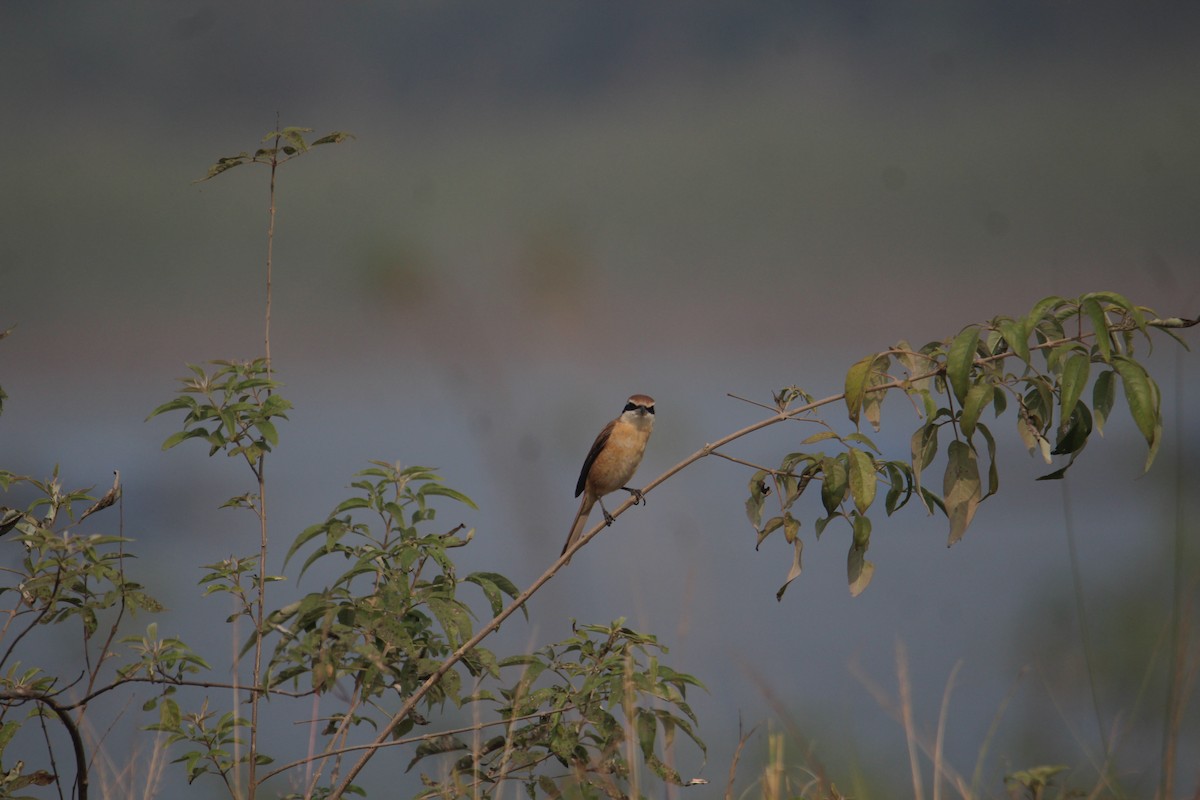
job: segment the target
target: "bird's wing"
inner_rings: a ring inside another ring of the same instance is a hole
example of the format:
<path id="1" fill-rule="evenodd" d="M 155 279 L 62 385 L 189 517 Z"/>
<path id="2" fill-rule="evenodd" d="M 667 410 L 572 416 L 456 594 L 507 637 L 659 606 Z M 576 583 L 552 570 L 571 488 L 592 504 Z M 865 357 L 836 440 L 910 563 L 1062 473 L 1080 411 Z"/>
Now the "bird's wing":
<path id="1" fill-rule="evenodd" d="M 607 443 L 617 420 L 613 420 L 606 425 L 596 438 L 583 464 L 575 492 L 576 497 L 583 493 L 588 475 L 596 459 Z"/>

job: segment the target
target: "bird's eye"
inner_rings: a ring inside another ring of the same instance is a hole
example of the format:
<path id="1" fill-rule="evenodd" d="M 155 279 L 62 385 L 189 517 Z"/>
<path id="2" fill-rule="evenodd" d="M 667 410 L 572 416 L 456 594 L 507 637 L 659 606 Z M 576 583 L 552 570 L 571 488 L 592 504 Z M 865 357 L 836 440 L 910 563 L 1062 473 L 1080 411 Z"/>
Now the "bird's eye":
<path id="1" fill-rule="evenodd" d="M 626 412 L 635 410 L 637 406 L 633 403 L 629 401 L 624 408 L 625 413 Z"/>
<path id="2" fill-rule="evenodd" d="M 651 406 L 646 406 L 645 408 L 648 413 L 652 415 L 656 414 L 655 413 L 655 408 L 652 404 Z"/>

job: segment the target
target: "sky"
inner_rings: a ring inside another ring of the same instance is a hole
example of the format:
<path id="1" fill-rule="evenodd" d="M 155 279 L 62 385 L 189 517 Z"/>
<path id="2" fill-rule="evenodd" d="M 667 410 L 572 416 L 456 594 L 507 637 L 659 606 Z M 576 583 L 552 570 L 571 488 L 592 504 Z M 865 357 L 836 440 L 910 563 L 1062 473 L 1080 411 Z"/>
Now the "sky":
<path id="1" fill-rule="evenodd" d="M 196 447 L 159 450 L 177 420 L 145 416 L 174 393 L 186 364 L 262 353 L 268 173 L 248 166 L 198 184 L 216 158 L 254 149 L 277 123 L 354 133 L 355 139 L 312 151 L 279 171 L 273 262 L 272 357 L 293 411 L 271 470 L 277 564 L 294 534 L 328 514 L 369 459 L 431 465 L 481 507 L 461 517 L 477 531 L 462 568 L 497 570 L 524 586 L 556 557 L 577 504 L 570 493 L 591 439 L 634 392 L 656 397 L 658 422 L 637 481 L 647 482 L 693 451 L 763 415 L 752 404 L 791 384 L 823 397 L 839 391 L 849 365 L 902 339 L 920 345 L 1001 314 L 1020 316 L 1042 297 L 1111 289 L 1166 316 L 1197 314 L 1200 192 L 1200 12 L 1186 5 L 726 2 L 705 4 L 377 3 L 52 4 L 14 1 L 0 8 L 0 103 L 11 115 L 0 131 L 0 327 L 17 326 L 0 345 L 0 384 L 9 395 L 0 424 L 0 468 L 43 477 L 60 464 L 65 484 L 106 486 L 119 469 L 125 486 L 123 523 L 146 583 L 170 607 L 159 626 L 216 649 L 227 647 L 226 607 L 200 597 L 199 566 L 254 547 L 254 522 L 217 506 L 248 488 L 245 471 Z M 804 521 L 804 574 L 776 601 L 792 550 L 772 538 L 758 552 L 743 509 L 749 473 L 734 463 L 707 459 L 673 478 L 596 539 L 530 603 L 530 622 L 509 622 L 499 640 L 517 651 L 565 637 L 572 619 L 601 623 L 622 617 L 670 645 L 669 663 L 708 684 L 694 700 L 710 757 L 688 767 L 720 786 L 743 724 L 761 729 L 748 748 L 761 756 L 767 729 L 800 730 L 845 782 L 856 767 L 907 781 L 905 736 L 855 674 L 864 672 L 895 694 L 897 643 L 907 650 L 918 723 L 932 731 L 953 669 L 961 662 L 948 708 L 948 759 L 969 775 L 1006 694 L 1017 684 L 983 772 L 994 795 L 1005 771 L 1039 761 L 1075 764 L 1088 787 L 1100 736 L 1084 673 L 1066 530 L 1070 518 L 1095 648 L 1105 661 L 1099 727 L 1128 722 L 1119 764 L 1133 786 L 1154 785 L 1160 700 L 1131 697 L 1128 687 L 1161 652 L 1132 636 L 1159 627 L 1167 602 L 1176 516 L 1194 532 L 1197 422 L 1190 412 L 1200 369 L 1164 339 L 1148 361 L 1162 387 L 1168 437 L 1149 476 L 1139 435 L 1121 412 L 1061 483 L 1035 481 L 1042 468 L 1022 451 L 1011 416 L 999 422 L 1002 485 L 959 545 L 945 549 L 946 522 L 911 509 L 876 522 L 870 554 L 877 572 L 868 592 L 851 599 L 845 585 L 845 530 L 814 537 L 815 508 Z M 779 425 L 730 449 L 742 460 L 776 462 L 811 430 Z M 902 458 L 916 422 L 903 403 L 889 401 L 880 446 Z M 369 786 L 416 780 L 378 762 L 364 775 Z"/>

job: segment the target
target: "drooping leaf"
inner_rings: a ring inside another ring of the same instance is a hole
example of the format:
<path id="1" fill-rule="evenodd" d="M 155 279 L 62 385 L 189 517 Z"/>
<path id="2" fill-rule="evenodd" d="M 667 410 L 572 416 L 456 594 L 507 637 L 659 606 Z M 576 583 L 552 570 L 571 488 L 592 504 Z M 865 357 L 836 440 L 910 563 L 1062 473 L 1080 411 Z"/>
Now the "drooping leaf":
<path id="1" fill-rule="evenodd" d="M 1098 300 L 1093 296 L 1085 296 L 1081 304 L 1081 313 L 1087 316 L 1095 334 L 1095 342 L 1097 350 L 1102 360 L 1108 363 L 1111 359 L 1112 347 L 1112 341 L 1107 318 Z"/>
<path id="2" fill-rule="evenodd" d="M 849 487 L 857 509 L 861 515 L 866 512 L 874 500 L 877 488 L 875 466 L 872 457 L 864 451 L 856 448 L 849 448 L 847 468 Z"/>
<path id="3" fill-rule="evenodd" d="M 1081 451 L 1086 444 L 1093 426 L 1091 413 L 1085 404 L 1077 404 L 1073 413 L 1064 428 L 1060 427 L 1060 435 L 1052 452 L 1053 455 L 1073 454 Z"/>
<path id="4" fill-rule="evenodd" d="M 1076 353 L 1068 358 L 1064 366 L 1060 381 L 1061 403 L 1060 419 L 1062 427 L 1067 426 L 1075 411 L 1076 406 L 1086 386 L 1090 371 L 1090 357 L 1082 353 Z"/>
<path id="5" fill-rule="evenodd" d="M 848 488 L 847 471 L 843 458 L 827 458 L 822 460 L 822 471 L 823 475 L 821 496 L 823 505 L 827 513 L 831 515 L 835 513 L 844 498 Z"/>
<path id="6" fill-rule="evenodd" d="M 862 404 L 862 415 L 866 417 L 873 430 L 877 432 L 881 429 L 881 408 L 886 392 L 875 388 L 887 384 L 890 378 L 887 372 L 891 362 L 890 357 L 886 352 L 877 356 L 868 376 Z"/>
<path id="7" fill-rule="evenodd" d="M 1159 421 L 1158 407 L 1155 398 L 1155 394 L 1150 377 L 1139 363 L 1124 355 L 1114 354 L 1112 363 L 1115 370 L 1121 378 L 1127 403 L 1134 422 L 1149 445 L 1155 442 L 1154 430 Z"/>
<path id="8" fill-rule="evenodd" d="M 989 458 L 988 481 L 988 490 L 980 500 L 985 499 L 998 491 L 999 482 L 998 470 L 996 462 L 996 442 L 988 427 L 980 422 L 977 428 L 983 435 L 987 444 Z"/>
<path id="9" fill-rule="evenodd" d="M 912 470 L 915 489 L 919 494 L 921 487 L 921 476 L 924 469 L 928 467 L 936 455 L 938 446 L 937 436 L 938 426 L 934 422 L 930 421 L 914 433 L 911 440 Z"/>
<path id="10" fill-rule="evenodd" d="M 866 516 L 855 515 L 853 540 L 847 556 L 847 575 L 850 594 L 855 597 L 861 594 L 867 587 L 873 576 L 874 567 L 872 563 L 865 560 L 865 554 L 869 546 L 869 541 L 871 530 L 870 520 Z"/>
<path id="11" fill-rule="evenodd" d="M 944 477 L 943 492 L 946 511 L 950 521 L 950 530 L 948 544 L 952 545 L 961 539 L 972 520 L 981 497 L 980 478 L 976 456 L 973 450 L 966 442 L 954 441 L 949 446 L 947 452 L 948 461 Z"/>
<path id="12" fill-rule="evenodd" d="M 876 356 L 873 354 L 857 361 L 847 373 L 845 381 L 845 403 L 847 407 L 849 419 L 857 426 L 858 425 L 866 388 Z"/>
<path id="13" fill-rule="evenodd" d="M 978 326 L 969 326 L 957 335 L 950 344 L 946 359 L 946 375 L 956 397 L 960 404 L 964 403 L 969 390 L 970 378 L 970 373 L 973 366 L 980 333 Z"/>
<path id="14" fill-rule="evenodd" d="M 759 470 L 754 473 L 749 482 L 749 495 L 745 504 L 747 517 L 751 524 L 756 530 L 760 529 L 766 493 L 766 486 L 765 479 L 768 474 L 765 470 Z"/>
<path id="15" fill-rule="evenodd" d="M 968 440 L 972 438 L 977 423 L 982 412 L 993 399 L 994 393 L 992 385 L 986 382 L 973 384 L 968 391 L 961 413 L 959 422 L 962 433 Z"/>
<path id="16" fill-rule="evenodd" d="M 778 590 L 776 594 L 777 601 L 781 601 L 783 595 L 790 584 L 794 580 L 802 573 L 802 562 L 803 540 L 797 536 L 793 543 L 794 552 L 792 564 L 784 583 Z"/>
<path id="17" fill-rule="evenodd" d="M 996 324 L 1012 352 L 1018 356 L 1025 364 L 1030 364 L 1030 352 L 1028 342 L 1029 331 L 1022 323 L 1009 319 L 999 319 Z"/>
<path id="18" fill-rule="evenodd" d="M 1105 422 L 1108 418 L 1115 401 L 1115 390 L 1114 371 L 1106 370 L 1098 375 L 1093 387 L 1093 415 L 1097 431 L 1102 435 Z"/>

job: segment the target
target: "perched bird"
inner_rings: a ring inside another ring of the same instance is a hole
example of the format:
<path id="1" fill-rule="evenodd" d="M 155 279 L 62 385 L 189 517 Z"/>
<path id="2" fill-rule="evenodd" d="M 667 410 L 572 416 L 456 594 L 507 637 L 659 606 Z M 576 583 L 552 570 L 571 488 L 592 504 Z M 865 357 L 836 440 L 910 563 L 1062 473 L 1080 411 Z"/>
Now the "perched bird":
<path id="1" fill-rule="evenodd" d="M 596 438 L 583 464 L 575 492 L 576 497 L 584 495 L 562 552 L 566 552 L 582 533 L 593 505 L 599 502 L 607 525 L 614 520 L 602 503 L 601 497 L 622 488 L 631 493 L 637 502 L 644 502 L 641 491 L 624 485 L 631 479 L 640 463 L 656 417 L 654 399 L 646 395 L 636 394 L 629 398 L 620 416 L 608 423 Z"/>

